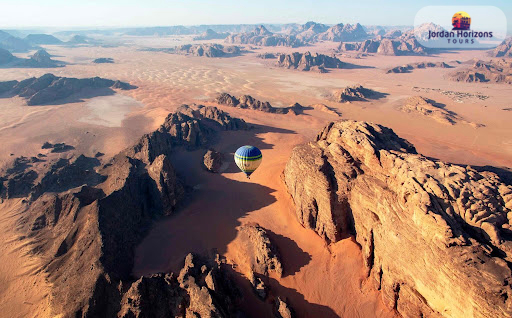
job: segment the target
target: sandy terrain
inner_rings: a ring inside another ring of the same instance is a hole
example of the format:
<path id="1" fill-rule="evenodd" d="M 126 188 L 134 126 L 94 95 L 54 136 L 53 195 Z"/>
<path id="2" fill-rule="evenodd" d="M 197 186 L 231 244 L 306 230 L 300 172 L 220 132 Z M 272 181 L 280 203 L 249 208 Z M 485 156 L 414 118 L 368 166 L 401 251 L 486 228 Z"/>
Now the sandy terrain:
<path id="1" fill-rule="evenodd" d="M 131 46 L 110 48 L 90 47 L 79 48 L 47 47 L 50 53 L 72 64 L 58 69 L 0 69 L 0 80 L 22 79 L 50 72 L 58 76 L 81 77 L 97 76 L 125 81 L 138 86 L 136 90 L 118 92 L 111 96 L 92 98 L 70 104 L 26 107 L 22 98 L 0 99 L 0 138 L 2 163 L 19 155 L 31 156 L 38 153 L 43 142 L 64 142 L 77 148 L 74 152 L 92 155 L 98 151 L 105 153 L 107 158 L 132 143 L 141 135 L 156 128 L 168 113 L 183 103 L 209 103 L 217 93 L 248 94 L 277 106 L 284 106 L 296 102 L 305 105 L 323 103 L 341 113 L 343 118 L 372 121 L 393 128 L 400 136 L 408 139 L 425 155 L 460 164 L 512 166 L 511 112 L 502 110 L 511 106 L 512 86 L 499 84 L 456 83 L 444 77 L 454 69 L 421 69 L 405 74 L 385 74 L 384 69 L 408 63 L 430 61 L 447 63 L 485 57 L 484 51 L 467 51 L 430 57 L 393 57 L 371 56 L 359 59 L 341 57 L 344 61 L 368 67 L 334 71 L 324 74 L 282 69 L 256 57 L 257 53 L 303 51 L 329 53 L 337 44 L 325 43 L 297 50 L 286 48 L 264 48 L 233 58 L 204 58 L 138 51 L 141 47 L 166 47 L 190 42 L 189 38 L 131 38 L 125 39 Z M 138 275 L 178 269 L 187 253 L 217 250 L 233 264 L 244 263 L 236 242 L 237 226 L 254 221 L 272 232 L 284 257 L 285 274 L 283 278 L 272 278 L 272 287 L 289 298 L 301 317 L 321 316 L 326 317 L 387 317 L 395 315 L 381 305 L 378 292 L 362 287 L 362 257 L 358 246 L 350 237 L 327 247 L 315 233 L 301 227 L 295 219 L 294 207 L 281 179 L 281 173 L 294 145 L 312 139 L 325 124 L 339 117 L 316 109 L 306 110 L 304 115 L 279 115 L 220 107 L 256 126 L 255 130 L 244 132 L 224 132 L 214 149 L 230 155 L 242 144 L 253 144 L 263 151 L 263 163 L 250 180 L 245 179 L 232 161 L 221 174 L 211 174 L 199 168 L 203 151 L 181 153 L 173 159 L 179 175 L 195 190 L 178 214 L 156 224 L 137 250 L 134 274 Z M 8 304 L 12 313 L 28 313 L 38 306 L 45 306 L 48 287 L 41 273 L 33 272 L 35 258 L 28 258 L 13 238 L 16 233 L 6 229 L 0 248 L 11 253 L 0 252 L 0 282 L 7 279 L 4 273 L 18 273 L 8 285 L 0 284 L 0 304 Z M 397 108 L 406 98 L 419 95 L 435 100 L 468 121 L 486 125 L 478 129 L 466 124 L 444 125 L 428 117 L 400 112 Z M 379 100 L 339 104 L 325 99 L 334 90 L 357 83 L 389 95 Z M 484 101 L 472 97 L 459 102 L 436 91 L 416 92 L 415 87 L 477 93 L 490 96 Z M 114 64 L 91 64 L 92 59 L 112 56 Z M 7 214 L 0 222 L 1 228 L 12 228 Z M 244 274 L 243 265 L 237 269 Z M 0 306 L 0 317 L 5 313 Z M 245 306 L 251 307 L 250 298 Z"/>

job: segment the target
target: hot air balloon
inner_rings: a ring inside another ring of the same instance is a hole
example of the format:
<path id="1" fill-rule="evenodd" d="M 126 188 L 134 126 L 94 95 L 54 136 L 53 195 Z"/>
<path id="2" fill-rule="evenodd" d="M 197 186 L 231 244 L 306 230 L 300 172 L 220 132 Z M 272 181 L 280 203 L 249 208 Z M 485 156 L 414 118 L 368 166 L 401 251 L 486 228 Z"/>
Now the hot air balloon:
<path id="1" fill-rule="evenodd" d="M 261 151 L 257 148 L 249 145 L 246 145 L 239 148 L 235 153 L 234 158 L 235 162 L 242 172 L 246 173 L 248 179 L 252 173 L 258 168 L 262 160 L 262 155 Z"/>

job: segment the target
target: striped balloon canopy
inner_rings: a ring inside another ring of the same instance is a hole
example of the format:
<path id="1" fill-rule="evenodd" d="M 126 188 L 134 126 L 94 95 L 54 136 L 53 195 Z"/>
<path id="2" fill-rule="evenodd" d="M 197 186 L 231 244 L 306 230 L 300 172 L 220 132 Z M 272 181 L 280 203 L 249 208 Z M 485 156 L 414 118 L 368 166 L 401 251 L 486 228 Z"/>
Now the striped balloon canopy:
<path id="1" fill-rule="evenodd" d="M 240 170 L 246 174 L 248 178 L 259 166 L 262 160 L 262 155 L 261 151 L 257 148 L 249 145 L 241 146 L 235 153 L 234 158 L 236 164 L 240 169 Z"/>

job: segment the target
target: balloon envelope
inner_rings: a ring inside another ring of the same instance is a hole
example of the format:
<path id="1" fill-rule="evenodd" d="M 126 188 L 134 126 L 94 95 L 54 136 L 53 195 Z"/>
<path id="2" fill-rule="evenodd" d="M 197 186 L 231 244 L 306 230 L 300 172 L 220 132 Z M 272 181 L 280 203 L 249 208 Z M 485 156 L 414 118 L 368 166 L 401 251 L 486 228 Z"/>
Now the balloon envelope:
<path id="1" fill-rule="evenodd" d="M 258 168 L 261 163 L 262 159 L 262 155 L 261 151 L 257 148 L 249 145 L 246 145 L 241 147 L 236 151 L 234 156 L 235 162 L 242 172 L 244 172 L 248 177 Z"/>

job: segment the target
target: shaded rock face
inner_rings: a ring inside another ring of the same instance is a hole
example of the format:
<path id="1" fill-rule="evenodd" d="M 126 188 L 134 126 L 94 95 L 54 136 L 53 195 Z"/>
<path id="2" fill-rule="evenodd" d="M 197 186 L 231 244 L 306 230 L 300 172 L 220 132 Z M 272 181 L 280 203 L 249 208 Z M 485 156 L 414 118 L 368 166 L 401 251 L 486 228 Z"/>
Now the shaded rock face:
<path id="1" fill-rule="evenodd" d="M 242 52 L 238 46 L 225 46 L 218 44 L 194 44 L 196 45 L 189 44 L 185 44 L 187 45 L 178 46 L 173 50 L 175 53 L 182 54 L 189 54 L 194 56 L 217 57 L 222 57 L 235 56 L 240 54 Z"/>
<path id="2" fill-rule="evenodd" d="M 236 315 L 238 311 L 236 307 L 242 295 L 235 284 L 230 272 L 226 269 L 227 265 L 218 260 L 205 259 L 191 253 L 186 257 L 184 266 L 177 277 L 173 274 L 158 274 L 147 277 L 142 277 L 131 285 L 127 292 L 122 296 L 121 307 L 117 317 L 231 317 Z"/>
<path id="3" fill-rule="evenodd" d="M 19 81 L 0 82 L 0 94 L 3 93 L 9 96 L 19 96 L 25 98 L 28 106 L 41 105 L 57 102 L 63 99 L 86 90 L 95 90 L 113 88 L 117 88 L 125 90 L 137 88 L 130 84 L 97 77 L 80 79 L 74 78 L 58 77 L 49 73 L 37 78 L 34 77 Z"/>
<path id="4" fill-rule="evenodd" d="M 362 249 L 368 279 L 365 283 L 381 291 L 384 303 L 406 317 L 510 317 L 512 306 L 511 273 L 510 264 L 512 253 L 511 235 L 512 187 L 505 185 L 494 173 L 477 171 L 470 168 L 431 160 L 416 153 L 415 148 L 388 129 L 379 125 L 353 121 L 341 121 L 327 125 L 318 135 L 316 141 L 295 147 L 284 171 L 284 180 L 295 203 L 299 223 L 316 231 L 330 243 L 352 232 Z"/>
<path id="5" fill-rule="evenodd" d="M 330 27 L 326 32 L 316 35 L 316 40 L 333 41 L 337 42 L 344 41 L 356 41 L 361 39 L 367 37 L 367 33 L 365 32 L 363 27 L 358 23 L 354 25 L 348 24 L 345 25 L 341 23 Z"/>
<path id="6" fill-rule="evenodd" d="M 203 158 L 203 163 L 206 169 L 211 172 L 218 173 L 220 170 L 223 162 L 222 153 L 216 151 L 212 149 L 209 149 L 205 154 Z"/>
<path id="7" fill-rule="evenodd" d="M 278 108 L 279 107 L 274 107 L 268 102 L 263 102 L 256 99 L 249 95 L 242 95 L 241 97 L 237 98 L 227 93 L 222 93 L 214 100 L 219 104 L 234 107 L 245 109 L 252 109 L 270 113 L 282 114 L 286 114 L 290 112 L 296 114 L 301 113 L 303 108 L 300 104 L 296 103 L 288 107 Z"/>
<path id="8" fill-rule="evenodd" d="M 230 34 L 228 33 L 218 33 L 211 29 L 207 29 L 205 32 L 200 35 L 193 38 L 193 40 L 207 40 L 220 39 L 224 39 Z"/>
<path id="9" fill-rule="evenodd" d="M 512 84 L 512 62 L 504 59 L 496 59 L 498 60 L 482 61 L 475 61 L 471 66 L 459 71 L 449 74 L 449 79 L 460 82 L 488 82 L 499 83 Z"/>
<path id="10" fill-rule="evenodd" d="M 312 55 L 310 52 L 302 53 L 295 52 L 291 54 L 282 54 L 278 56 L 277 61 L 277 65 L 281 67 L 291 68 L 298 69 L 304 71 L 311 71 L 315 66 L 317 70 L 325 70 L 325 68 L 343 68 L 344 63 L 338 59 L 334 56 L 329 56 L 321 54 L 316 53 Z"/>
<path id="11" fill-rule="evenodd" d="M 435 63 L 431 62 L 421 62 L 417 63 L 407 64 L 400 66 L 394 67 L 387 70 L 386 69 L 386 73 L 408 73 L 415 69 L 434 68 L 451 68 L 451 66 L 443 62 L 439 62 Z"/>
<path id="12" fill-rule="evenodd" d="M 511 51 L 512 45 L 512 37 L 510 37 L 506 39 L 500 45 L 493 50 L 489 52 L 492 57 L 502 57 L 506 58 L 508 57 L 512 57 L 512 49 Z"/>
<path id="13" fill-rule="evenodd" d="M 286 35 L 274 34 L 266 29 L 262 24 L 253 31 L 248 33 L 232 34 L 226 37 L 225 42 L 235 44 L 249 44 L 261 46 L 278 46 L 297 47 L 305 45 L 303 42 L 292 35 Z"/>
<path id="14" fill-rule="evenodd" d="M 352 86 L 349 86 L 335 92 L 330 97 L 331 100 L 341 103 L 345 102 L 356 101 L 363 101 L 369 98 L 380 98 L 383 94 L 364 87 L 360 85 L 356 85 Z"/>
<path id="15" fill-rule="evenodd" d="M 145 317 L 160 313 L 186 312 L 187 316 L 197 312 L 203 317 L 229 316 L 233 302 L 229 301 L 227 285 L 229 281 L 215 264 L 191 259 L 186 262 L 187 269 L 177 279 L 172 275 L 158 275 L 154 277 L 146 277 L 134 282 L 131 275 L 134 259 L 134 249 L 148 230 L 154 219 L 174 213 L 185 192 L 185 186 L 178 178 L 169 158 L 174 152 L 205 146 L 218 131 L 247 127 L 243 120 L 233 118 L 213 107 L 196 107 L 183 106 L 178 112 L 169 115 L 159 129 L 140 138 L 138 142 L 115 156 L 106 165 L 100 165 L 99 159 L 80 156 L 75 159 L 63 159 L 47 163 L 35 157 L 15 160 L 9 169 L 5 170 L 1 178 L 0 192 L 10 198 L 13 192 L 19 197 L 27 197 L 25 213 L 20 214 L 19 227 L 33 250 L 45 260 L 44 269 L 52 286 L 52 307 L 56 315 L 61 314 L 65 317 L 114 317 L 118 315 L 129 317 Z M 158 301 L 164 302 L 156 307 Z"/>

